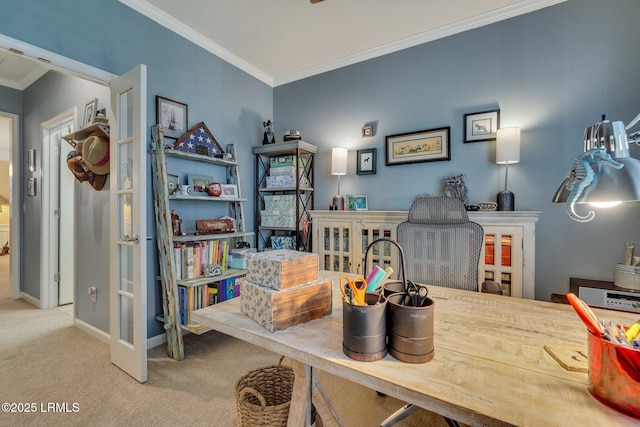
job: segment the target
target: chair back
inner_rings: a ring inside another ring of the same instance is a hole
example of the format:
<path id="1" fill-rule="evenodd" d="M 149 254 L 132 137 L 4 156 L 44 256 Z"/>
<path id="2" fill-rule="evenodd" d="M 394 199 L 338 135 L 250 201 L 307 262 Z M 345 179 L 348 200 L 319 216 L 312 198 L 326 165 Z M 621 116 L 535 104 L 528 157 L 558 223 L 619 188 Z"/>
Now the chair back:
<path id="1" fill-rule="evenodd" d="M 409 211 L 408 220 L 398 225 L 397 232 L 397 240 L 404 250 L 406 278 L 415 283 L 428 284 L 458 289 L 478 291 L 478 265 L 484 234 L 482 226 L 469 220 L 464 204 L 461 200 L 451 197 L 420 197 L 415 199 Z"/>

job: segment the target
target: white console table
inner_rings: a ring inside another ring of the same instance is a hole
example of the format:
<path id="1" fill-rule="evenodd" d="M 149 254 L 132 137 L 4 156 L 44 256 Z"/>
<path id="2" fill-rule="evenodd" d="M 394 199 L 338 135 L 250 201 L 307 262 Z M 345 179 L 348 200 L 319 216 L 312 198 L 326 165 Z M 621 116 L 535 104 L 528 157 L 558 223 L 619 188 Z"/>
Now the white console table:
<path id="1" fill-rule="evenodd" d="M 383 236 L 395 240 L 397 224 L 407 220 L 408 211 L 346 211 L 312 210 L 311 214 L 313 235 L 312 240 L 312 252 L 319 254 L 319 269 L 360 274 L 371 271 L 374 264 L 384 267 L 390 266 L 397 272 L 398 257 L 394 245 L 382 242 L 374 247 L 367 256 L 368 266 L 364 265 L 365 253 L 369 243 Z M 494 280 L 502 285 L 504 295 L 522 298 L 535 299 L 535 225 L 541 213 L 532 211 L 479 211 L 468 212 L 470 220 L 478 223 L 484 228 L 485 234 L 479 265 L 479 282 L 486 280 Z"/>

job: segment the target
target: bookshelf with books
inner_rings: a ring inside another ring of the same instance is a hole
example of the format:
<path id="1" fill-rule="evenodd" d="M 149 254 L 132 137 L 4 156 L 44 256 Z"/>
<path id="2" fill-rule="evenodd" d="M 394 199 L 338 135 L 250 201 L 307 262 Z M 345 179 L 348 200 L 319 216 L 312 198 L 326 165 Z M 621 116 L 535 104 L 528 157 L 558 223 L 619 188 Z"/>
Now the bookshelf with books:
<path id="1" fill-rule="evenodd" d="M 244 276 L 246 270 L 230 262 L 229 252 L 247 239 L 253 237 L 254 233 L 245 231 L 242 190 L 238 174 L 239 165 L 233 144 L 227 145 L 225 151 L 215 156 L 187 152 L 176 149 L 174 140 L 165 145 L 162 127 L 152 126 L 152 174 L 160 275 L 159 279 L 162 289 L 163 312 L 155 317 L 164 324 L 167 335 L 167 347 L 169 356 L 177 360 L 184 359 L 183 331 L 202 335 L 210 329 L 191 321 L 191 312 L 226 299 L 238 296 L 236 278 Z M 176 185 L 189 185 L 194 189 L 194 177 L 211 182 L 220 182 L 234 190 L 228 197 L 210 195 L 205 191 L 184 194 L 176 191 Z M 201 220 L 214 216 L 218 218 L 210 220 Z"/>

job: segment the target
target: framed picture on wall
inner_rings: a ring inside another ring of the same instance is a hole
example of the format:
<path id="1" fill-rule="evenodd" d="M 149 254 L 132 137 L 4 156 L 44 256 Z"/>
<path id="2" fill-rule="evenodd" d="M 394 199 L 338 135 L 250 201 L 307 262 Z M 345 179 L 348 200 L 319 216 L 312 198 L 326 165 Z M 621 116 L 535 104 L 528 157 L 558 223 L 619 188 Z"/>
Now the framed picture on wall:
<path id="1" fill-rule="evenodd" d="M 387 136 L 385 145 L 386 157 L 386 166 L 414 163 L 437 161 L 446 161 L 450 160 L 450 127 L 440 128 Z"/>
<path id="2" fill-rule="evenodd" d="M 376 168 L 377 158 L 376 153 L 377 149 L 374 148 L 369 149 L 357 150 L 357 175 L 376 174 Z"/>
<path id="3" fill-rule="evenodd" d="M 467 143 L 483 141 L 496 141 L 496 133 L 499 127 L 500 109 L 492 110 L 475 113 L 465 114 L 463 126 L 464 132 L 464 142 Z"/>
<path id="4" fill-rule="evenodd" d="M 187 130 L 188 122 L 188 105 L 184 103 L 173 100 L 156 95 L 156 123 L 162 125 L 165 138 L 179 139 Z"/>

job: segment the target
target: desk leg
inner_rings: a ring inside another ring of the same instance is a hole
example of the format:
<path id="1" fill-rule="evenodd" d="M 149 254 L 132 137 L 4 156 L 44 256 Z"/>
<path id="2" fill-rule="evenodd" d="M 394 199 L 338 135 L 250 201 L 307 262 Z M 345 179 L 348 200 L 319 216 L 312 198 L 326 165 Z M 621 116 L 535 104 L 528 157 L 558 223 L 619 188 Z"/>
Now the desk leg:
<path id="1" fill-rule="evenodd" d="M 344 427 L 344 424 L 318 380 L 317 377 L 313 377 L 313 404 L 316 410 L 316 412 L 322 421 L 323 427 Z"/>
<path id="2" fill-rule="evenodd" d="M 287 427 L 306 427 L 310 426 L 310 420 L 312 384 L 312 378 L 311 367 L 291 358 L 291 366 L 294 372 L 295 376 Z"/>

